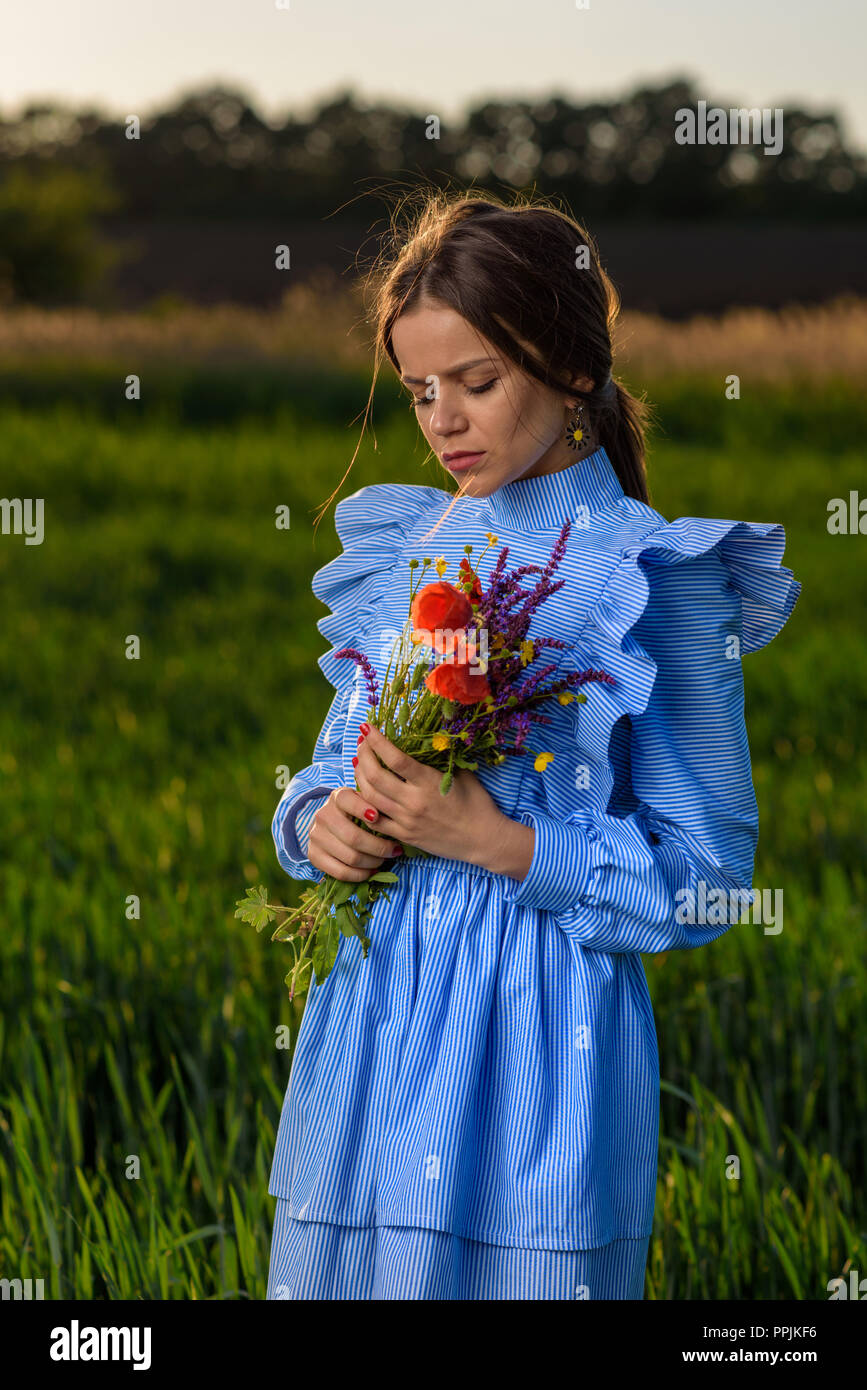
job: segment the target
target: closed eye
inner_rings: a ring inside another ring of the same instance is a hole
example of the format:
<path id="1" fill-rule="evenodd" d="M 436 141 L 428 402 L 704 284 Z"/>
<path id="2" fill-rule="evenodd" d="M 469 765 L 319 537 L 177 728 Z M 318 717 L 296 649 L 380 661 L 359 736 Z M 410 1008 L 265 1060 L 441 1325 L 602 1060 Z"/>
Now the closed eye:
<path id="1" fill-rule="evenodd" d="M 466 387 L 467 394 L 474 395 L 483 394 L 492 388 L 500 378 L 496 377 L 482 385 L 475 387 Z M 421 398 L 413 398 L 409 407 L 411 409 L 416 406 L 425 406 L 430 405 L 435 397 L 425 397 Z"/>

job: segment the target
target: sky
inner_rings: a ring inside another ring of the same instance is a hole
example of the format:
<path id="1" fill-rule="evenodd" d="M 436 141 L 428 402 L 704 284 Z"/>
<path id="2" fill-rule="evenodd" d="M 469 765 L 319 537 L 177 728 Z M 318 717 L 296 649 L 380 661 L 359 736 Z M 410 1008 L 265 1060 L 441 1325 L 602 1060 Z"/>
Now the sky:
<path id="1" fill-rule="evenodd" d="M 867 84 L 864 79 L 867 8 L 850 0 L 661 0 L 427 0 L 149 0 L 138 6 L 117 0 L 1 0 L 0 114 L 13 118 L 27 103 L 54 97 L 119 117 L 152 114 L 183 94 L 219 82 L 241 90 L 266 118 L 308 113 L 319 100 L 351 85 L 360 98 L 388 99 L 448 120 L 484 98 L 540 97 L 555 92 L 580 102 L 624 96 L 633 86 L 687 78 L 695 83 L 697 97 L 722 106 L 777 107 L 796 103 L 817 115 L 835 111 L 841 119 L 845 144 L 867 153 Z"/>

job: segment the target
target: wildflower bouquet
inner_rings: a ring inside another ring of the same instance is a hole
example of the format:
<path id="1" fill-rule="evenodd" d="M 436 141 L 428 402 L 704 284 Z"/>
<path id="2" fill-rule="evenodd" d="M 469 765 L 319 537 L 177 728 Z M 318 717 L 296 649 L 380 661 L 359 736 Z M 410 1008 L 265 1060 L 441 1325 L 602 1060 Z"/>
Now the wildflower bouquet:
<path id="1" fill-rule="evenodd" d="M 610 674 L 588 669 L 545 684 L 558 663 L 544 664 L 524 680 L 524 670 L 547 648 L 563 648 L 570 645 L 555 637 L 528 638 L 528 630 L 534 613 L 566 580 L 551 578 L 564 554 L 571 521 L 566 520 L 545 567 L 530 564 L 506 572 L 507 546 L 502 548 L 485 589 L 469 559 L 474 547 L 466 545 L 455 585 L 443 579 L 448 566 L 444 556 L 433 561 L 438 581 L 422 584 L 432 560 L 425 558 L 416 587 L 413 576 L 421 561 L 411 560 L 409 616 L 393 649 L 380 692 L 375 671 L 364 653 L 345 647 L 335 656 L 355 661 L 363 669 L 368 699 L 367 721 L 379 729 L 391 743 L 420 762 L 441 771 L 440 793 L 447 796 L 456 767 L 476 772 L 479 766 L 503 764 L 508 756 L 524 756 L 531 723 L 549 724 L 551 720 L 536 708 L 554 696 L 562 704 L 587 699 L 577 688 L 591 681 L 614 683 Z M 254 924 L 259 932 L 281 912 L 287 914 L 270 939 L 289 942 L 295 958 L 286 979 L 291 997 L 307 988 L 312 968 L 319 984 L 329 976 L 341 935 L 360 937 L 365 959 L 370 942 L 365 930 L 375 902 L 398 877 L 392 870 L 381 869 L 359 884 L 325 875 L 316 886 L 306 890 L 296 909 L 268 903 L 265 887 L 248 888 L 246 898 L 238 901 L 235 916 Z M 534 768 L 542 772 L 554 755 L 544 751 L 534 753 Z M 531 572 L 540 575 L 532 589 L 526 590 L 518 582 Z M 406 857 L 426 855 L 426 851 L 404 845 Z M 374 835 L 378 831 L 353 816 L 355 823 Z M 488 546 L 482 554 L 498 543 L 498 538 L 487 532 Z M 433 653 L 418 658 L 419 646 Z"/>

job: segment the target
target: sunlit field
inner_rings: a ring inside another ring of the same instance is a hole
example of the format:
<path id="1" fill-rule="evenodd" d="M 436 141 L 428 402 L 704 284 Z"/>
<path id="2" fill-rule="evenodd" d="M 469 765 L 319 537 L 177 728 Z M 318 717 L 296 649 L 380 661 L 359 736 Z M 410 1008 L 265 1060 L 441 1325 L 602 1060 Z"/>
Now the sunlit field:
<path id="1" fill-rule="evenodd" d="M 270 312 L 232 303 L 211 307 L 188 305 L 172 294 L 163 295 L 144 311 L 107 313 L 81 307 L 55 311 L 29 306 L 5 308 L 0 320 L 0 362 L 6 367 L 46 360 L 118 362 L 126 353 L 137 360 L 220 363 L 314 361 L 324 366 L 368 368 L 370 339 L 360 282 L 347 283 L 323 269 L 310 279 L 286 291 L 278 308 Z M 849 295 L 824 305 L 792 305 L 778 312 L 756 307 L 733 307 L 719 319 L 702 314 L 683 324 L 624 309 L 612 334 L 619 371 L 627 370 L 637 381 L 682 372 L 739 372 L 745 380 L 786 382 L 795 378 L 864 380 L 867 375 L 867 301 Z"/>
<path id="2" fill-rule="evenodd" d="M 309 579 L 337 550 L 332 508 L 314 532 L 313 517 L 343 476 L 358 441 L 369 385 L 360 312 L 295 294 L 278 315 L 184 309 L 104 321 L 95 315 L 18 312 L 0 324 L 0 495 L 45 498 L 44 543 L 0 535 L 3 696 L 0 706 L 3 930 L 0 934 L 0 1242 L 3 1276 L 44 1279 L 46 1298 L 263 1299 L 274 1203 L 266 1184 L 291 1053 L 274 1045 L 281 1024 L 299 1024 L 283 984 L 283 949 L 232 916 L 244 886 L 264 882 L 279 901 L 295 901 L 301 890 L 278 866 L 270 833 L 278 766 L 304 767 L 333 694 L 315 664 L 324 647 Z M 827 310 L 735 314 L 721 326 L 623 318 L 617 372 L 657 407 L 649 470 L 653 505 L 667 516 L 698 515 L 784 523 L 787 563 L 805 587 L 793 617 L 769 648 L 745 659 L 747 717 L 762 830 L 753 886 L 783 891 L 783 930 L 742 922 L 705 949 L 644 958 L 656 1013 L 663 1094 L 658 1194 L 645 1291 L 646 1299 L 826 1298 L 829 1280 L 867 1266 L 867 1147 L 859 1127 L 867 1108 L 864 753 L 857 697 L 865 683 L 866 539 L 827 532 L 828 502 L 865 485 L 867 306 L 850 301 Z M 341 495 L 372 481 L 450 483 L 426 451 L 406 405 L 383 373 L 372 422 Z M 142 401 L 125 400 L 124 379 L 141 373 Z M 725 399 L 725 377 L 740 377 L 740 400 Z M 274 527 L 278 506 L 290 506 L 290 529 Z M 125 658 L 130 634 L 140 637 L 140 660 Z M 730 1154 L 740 1158 L 740 1179 L 727 1178 Z"/>

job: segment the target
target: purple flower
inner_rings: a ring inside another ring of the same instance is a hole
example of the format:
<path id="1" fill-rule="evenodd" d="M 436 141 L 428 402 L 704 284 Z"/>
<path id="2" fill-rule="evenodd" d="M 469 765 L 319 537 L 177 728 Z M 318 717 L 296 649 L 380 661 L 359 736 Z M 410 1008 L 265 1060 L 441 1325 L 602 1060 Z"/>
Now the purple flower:
<path id="1" fill-rule="evenodd" d="M 378 682 L 376 674 L 368 658 L 362 653 L 350 648 L 344 648 L 334 654 L 336 658 L 352 658 L 363 670 L 366 683 L 369 706 L 376 708 L 378 697 Z"/>

